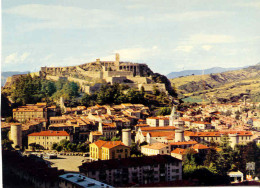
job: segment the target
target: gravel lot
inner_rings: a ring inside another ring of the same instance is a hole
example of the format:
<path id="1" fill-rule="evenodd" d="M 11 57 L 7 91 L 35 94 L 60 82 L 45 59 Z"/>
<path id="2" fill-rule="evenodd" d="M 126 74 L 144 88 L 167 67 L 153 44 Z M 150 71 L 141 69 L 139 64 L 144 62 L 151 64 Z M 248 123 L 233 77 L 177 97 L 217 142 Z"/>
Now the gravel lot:
<path id="1" fill-rule="evenodd" d="M 59 155 L 57 157 L 59 158 L 55 159 L 44 159 L 51 162 L 52 163 L 54 163 L 50 166 L 54 167 L 58 167 L 59 170 L 64 169 L 66 171 L 80 172 L 79 171 L 78 165 L 79 166 L 83 163 L 80 161 L 87 159 L 87 157 L 79 156 L 69 156 Z"/>

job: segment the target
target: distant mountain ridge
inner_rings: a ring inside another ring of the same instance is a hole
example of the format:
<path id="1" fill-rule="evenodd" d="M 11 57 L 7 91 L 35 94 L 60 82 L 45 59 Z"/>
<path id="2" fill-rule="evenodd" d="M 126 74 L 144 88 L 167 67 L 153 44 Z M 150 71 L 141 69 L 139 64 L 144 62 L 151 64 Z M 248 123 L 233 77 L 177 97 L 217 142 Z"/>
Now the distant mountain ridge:
<path id="1" fill-rule="evenodd" d="M 12 71 L 8 72 L 2 72 L 1 75 L 1 86 L 4 86 L 6 82 L 7 77 L 8 77 L 19 74 L 27 74 L 30 72 L 28 71 L 23 72 L 15 71 Z"/>
<path id="2" fill-rule="evenodd" d="M 166 75 L 168 79 L 177 78 L 177 77 L 193 75 L 193 74 L 196 75 L 201 75 L 203 74 L 203 70 L 183 70 L 185 71 L 173 72 L 172 72 L 167 75 Z M 222 72 L 237 70 L 244 68 L 245 68 L 247 67 L 242 67 L 226 68 L 218 67 L 214 67 L 212 68 L 206 69 L 204 70 L 204 74 L 223 73 Z"/>

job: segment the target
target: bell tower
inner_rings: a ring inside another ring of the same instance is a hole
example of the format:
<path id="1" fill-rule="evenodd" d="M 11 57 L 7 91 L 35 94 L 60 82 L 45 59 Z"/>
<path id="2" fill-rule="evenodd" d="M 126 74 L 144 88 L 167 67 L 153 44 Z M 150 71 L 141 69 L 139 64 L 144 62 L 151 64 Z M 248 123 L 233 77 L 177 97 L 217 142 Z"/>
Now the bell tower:
<path id="1" fill-rule="evenodd" d="M 119 53 L 116 53 L 115 56 L 115 66 L 118 67 L 119 67 L 120 57 Z"/>

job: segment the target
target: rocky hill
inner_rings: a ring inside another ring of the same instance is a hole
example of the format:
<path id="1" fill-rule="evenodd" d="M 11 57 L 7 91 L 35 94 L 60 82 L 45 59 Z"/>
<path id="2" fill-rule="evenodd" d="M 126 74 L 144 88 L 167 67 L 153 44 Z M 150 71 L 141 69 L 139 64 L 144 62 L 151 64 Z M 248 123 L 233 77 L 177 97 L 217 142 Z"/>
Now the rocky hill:
<path id="1" fill-rule="evenodd" d="M 9 76 L 10 77 L 14 75 L 25 74 L 30 73 L 28 71 L 24 72 L 13 71 L 11 72 L 2 72 L 1 75 L 1 86 L 4 86 L 6 82 L 6 80 Z"/>
<path id="2" fill-rule="evenodd" d="M 195 75 L 171 79 L 172 84 L 174 84 L 179 94 L 183 95 L 184 97 L 202 99 L 210 101 L 219 100 L 237 100 L 241 99 L 245 95 L 246 95 L 253 100 L 259 100 L 260 92 L 260 64 L 242 69 L 238 70 L 221 73 L 202 75 Z"/>

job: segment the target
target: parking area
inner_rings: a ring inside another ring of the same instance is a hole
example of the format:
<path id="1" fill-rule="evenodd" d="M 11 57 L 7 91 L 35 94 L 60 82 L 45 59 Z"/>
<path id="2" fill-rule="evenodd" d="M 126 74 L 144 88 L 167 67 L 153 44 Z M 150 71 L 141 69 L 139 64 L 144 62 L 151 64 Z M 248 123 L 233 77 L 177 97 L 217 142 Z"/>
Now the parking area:
<path id="1" fill-rule="evenodd" d="M 44 159 L 52 163 L 51 167 L 57 167 L 59 169 L 65 169 L 63 170 L 68 171 L 79 172 L 79 170 L 78 166 L 80 166 L 81 165 L 83 160 L 87 160 L 88 158 L 89 157 L 77 156 L 71 156 L 61 155 L 57 155 L 58 158 L 56 159 Z"/>

